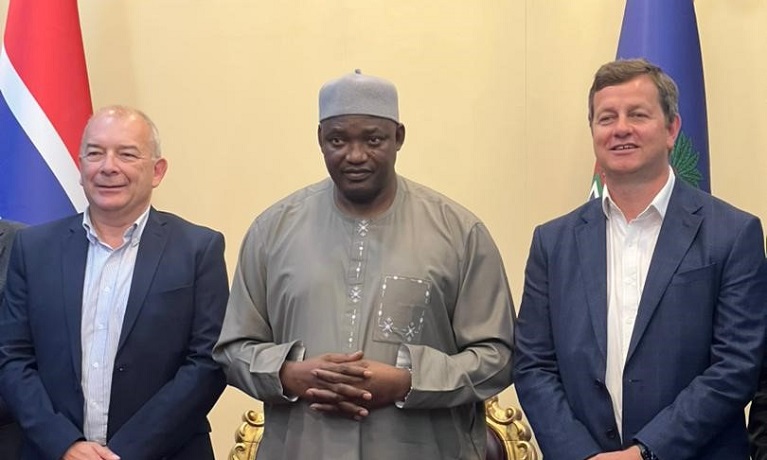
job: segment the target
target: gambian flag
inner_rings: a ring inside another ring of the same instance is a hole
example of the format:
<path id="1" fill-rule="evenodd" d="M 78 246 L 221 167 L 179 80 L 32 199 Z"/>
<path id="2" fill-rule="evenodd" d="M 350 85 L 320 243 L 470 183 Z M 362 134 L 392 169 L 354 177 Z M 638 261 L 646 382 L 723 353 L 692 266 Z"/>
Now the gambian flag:
<path id="1" fill-rule="evenodd" d="M 32 224 L 44 222 L 82 211 L 87 204 L 79 182 L 78 155 L 80 137 L 92 109 L 76 0 L 10 0 L 0 60 L 0 217 Z"/>
<path id="2" fill-rule="evenodd" d="M 670 161 L 677 177 L 705 191 L 710 192 L 710 175 L 705 90 L 699 37 L 693 0 L 627 0 L 624 15 L 617 55 L 618 60 L 643 57 L 660 67 L 675 80 L 679 88 L 680 97 L 679 106 L 682 123 L 682 128 L 671 155 Z M 590 194 L 592 198 L 601 196 L 602 188 L 601 172 L 596 167 Z"/>

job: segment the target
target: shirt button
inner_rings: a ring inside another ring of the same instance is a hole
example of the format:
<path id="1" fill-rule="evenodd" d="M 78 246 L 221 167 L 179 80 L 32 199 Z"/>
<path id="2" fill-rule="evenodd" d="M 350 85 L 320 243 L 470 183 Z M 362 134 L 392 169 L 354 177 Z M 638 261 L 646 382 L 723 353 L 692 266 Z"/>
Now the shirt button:
<path id="1" fill-rule="evenodd" d="M 97 368 L 99 367 L 99 363 L 98 362 L 94 362 L 92 365 L 93 368 Z"/>

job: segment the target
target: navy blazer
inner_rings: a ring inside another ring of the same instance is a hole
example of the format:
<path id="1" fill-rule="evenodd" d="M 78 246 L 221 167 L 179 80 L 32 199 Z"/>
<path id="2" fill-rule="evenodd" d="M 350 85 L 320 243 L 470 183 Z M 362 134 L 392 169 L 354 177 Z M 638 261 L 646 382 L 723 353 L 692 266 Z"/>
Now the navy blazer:
<path id="1" fill-rule="evenodd" d="M 19 455 L 22 436 L 18 424 L 16 423 L 6 405 L 4 400 L 0 396 L 0 459 L 18 459 Z M 7 266 L 12 242 L 17 230 L 23 227 L 22 224 L 4 219 L 0 219 L 0 305 L 2 302 L 2 293 L 4 289 Z"/>
<path id="2" fill-rule="evenodd" d="M 7 266 L 12 242 L 17 231 L 25 226 L 17 222 L 0 219 L 0 294 L 2 294 L 5 283 Z"/>
<path id="3" fill-rule="evenodd" d="M 228 282 L 223 254 L 224 238 L 220 233 L 187 222 L 176 216 L 151 209 L 141 239 L 115 361 L 108 421 L 108 447 L 125 460 L 184 459 L 213 459 L 206 416 L 225 387 L 225 375 L 211 357 L 211 350 L 219 335 L 228 296 Z M 88 244 L 81 214 L 45 225 L 24 229 L 17 234 L 11 255 L 3 308 L 0 312 L 0 390 L 25 432 L 22 459 L 58 460 L 75 441 L 83 439 L 83 395 L 81 385 L 81 308 Z"/>
<path id="4" fill-rule="evenodd" d="M 623 442 L 619 436 L 605 379 L 607 343 L 606 219 L 599 200 L 590 201 L 573 212 L 536 228 L 527 265 L 524 291 L 516 332 L 515 385 L 522 405 L 547 460 L 585 459 L 598 453 L 623 449 L 640 440 L 661 459 L 746 460 L 749 454 L 743 410 L 756 389 L 763 354 L 766 320 L 764 238 L 759 220 L 677 179 L 654 251 L 641 298 L 623 375 Z"/>

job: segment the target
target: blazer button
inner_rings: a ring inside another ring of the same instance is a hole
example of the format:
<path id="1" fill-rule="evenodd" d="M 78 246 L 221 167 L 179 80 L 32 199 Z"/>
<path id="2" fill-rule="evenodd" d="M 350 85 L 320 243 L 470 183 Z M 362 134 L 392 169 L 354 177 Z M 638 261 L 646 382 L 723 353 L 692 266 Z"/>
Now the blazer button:
<path id="1" fill-rule="evenodd" d="M 608 439 L 615 439 L 617 436 L 617 430 L 613 428 L 611 428 L 606 431 L 606 435 Z"/>

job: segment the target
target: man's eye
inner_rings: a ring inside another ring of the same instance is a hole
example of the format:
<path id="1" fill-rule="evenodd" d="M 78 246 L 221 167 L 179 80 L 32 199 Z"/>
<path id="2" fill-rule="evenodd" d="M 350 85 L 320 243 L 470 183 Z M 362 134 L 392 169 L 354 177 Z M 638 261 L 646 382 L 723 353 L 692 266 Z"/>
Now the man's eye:
<path id="1" fill-rule="evenodd" d="M 95 151 L 89 151 L 85 153 L 85 158 L 89 161 L 98 161 L 104 157 L 104 153 L 103 152 Z"/>
<path id="2" fill-rule="evenodd" d="M 333 137 L 329 139 L 330 144 L 337 146 L 343 144 L 343 140 L 341 138 L 335 137 Z"/>
<path id="3" fill-rule="evenodd" d="M 374 145 L 379 145 L 382 141 L 383 140 L 382 137 L 376 136 L 371 136 L 368 141 L 369 144 Z"/>
<path id="4" fill-rule="evenodd" d="M 135 161 L 139 159 L 139 156 L 135 153 L 127 152 L 123 152 L 118 155 L 121 161 L 126 162 L 131 162 Z"/>
<path id="5" fill-rule="evenodd" d="M 604 115 L 597 118 L 597 123 L 601 125 L 609 124 L 611 122 L 615 119 L 615 117 L 611 115 Z"/>

